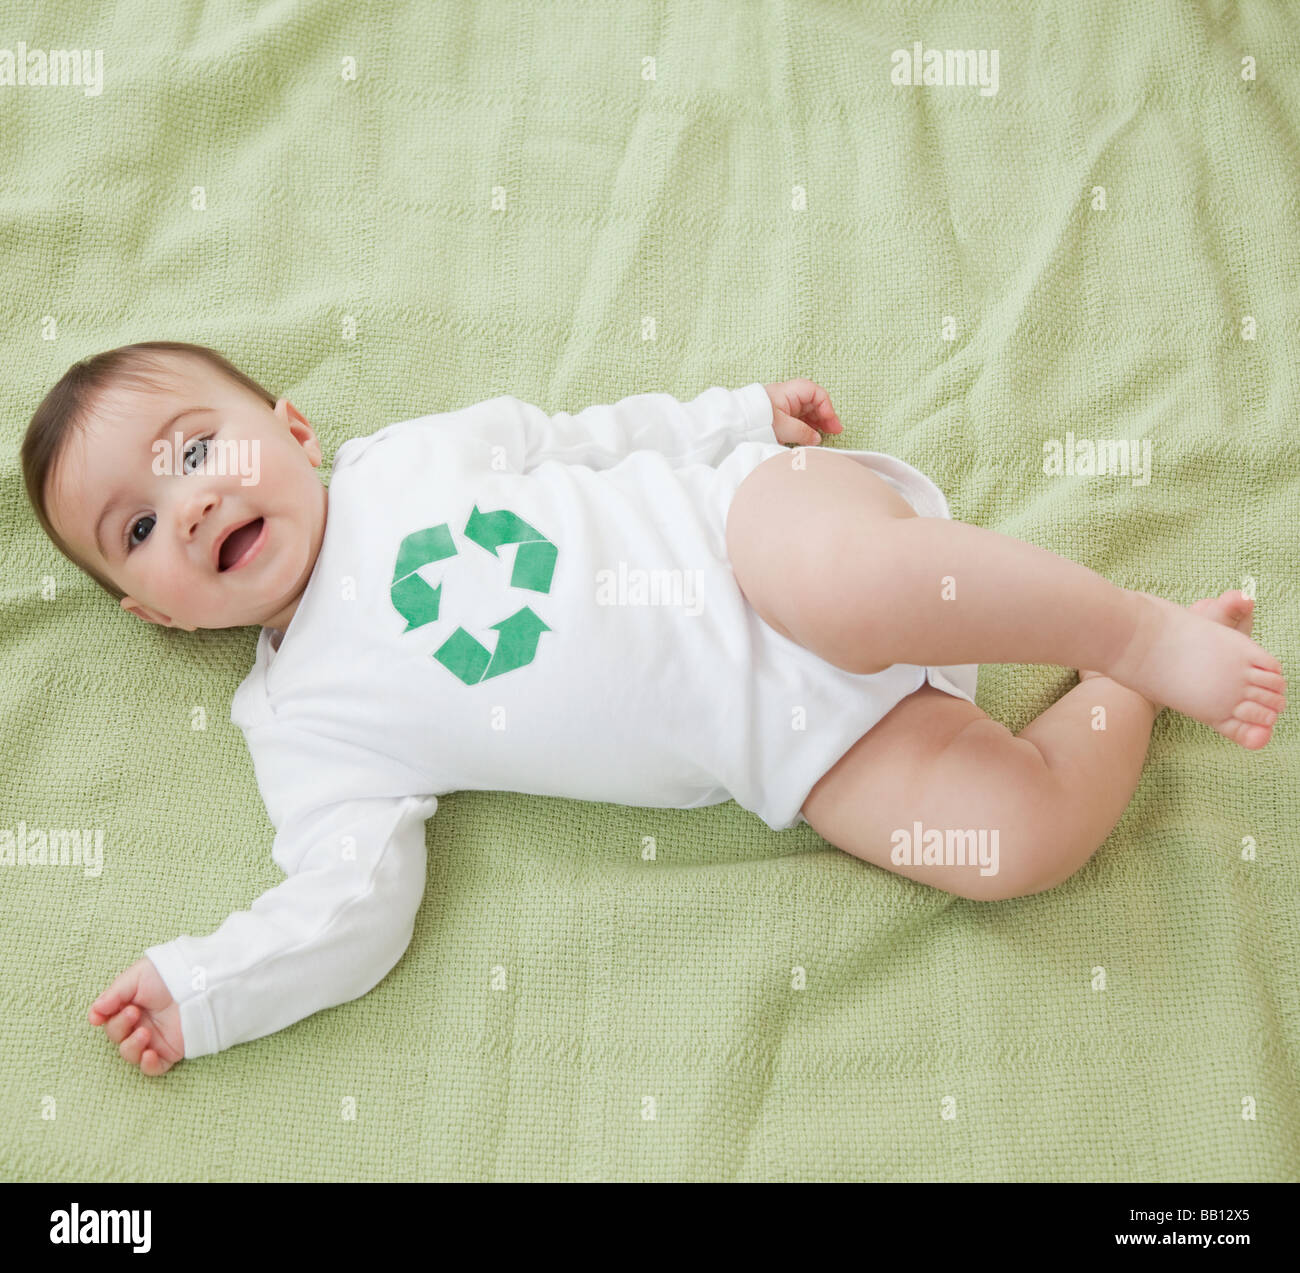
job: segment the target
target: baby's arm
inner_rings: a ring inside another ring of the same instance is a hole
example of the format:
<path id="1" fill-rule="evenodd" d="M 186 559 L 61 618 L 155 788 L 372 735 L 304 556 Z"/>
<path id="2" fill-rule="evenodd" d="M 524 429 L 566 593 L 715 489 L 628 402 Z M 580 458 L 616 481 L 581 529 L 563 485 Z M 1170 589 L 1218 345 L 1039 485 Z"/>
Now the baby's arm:
<path id="1" fill-rule="evenodd" d="M 549 459 L 599 469 L 611 467 L 633 451 L 651 450 L 663 455 L 673 467 L 693 463 L 716 464 L 744 441 L 774 441 L 773 407 L 763 385 L 756 382 L 735 390 L 715 386 L 686 402 L 664 392 L 640 393 L 610 404 L 592 405 L 574 414 L 562 412 L 551 413 L 509 394 L 477 405 L 463 427 L 490 444 L 500 446 L 511 469 L 526 473 Z"/>
<path id="2" fill-rule="evenodd" d="M 342 801 L 291 820 L 277 834 L 272 856 L 290 877 L 226 919 L 216 931 L 202 938 L 183 936 L 145 951 L 162 992 L 138 963 L 121 975 L 97 1002 L 90 1021 L 116 1011 L 109 1038 L 120 1032 L 122 1056 L 148 1074 L 163 1073 L 178 1059 L 207 1055 L 276 1031 L 308 1015 L 366 993 L 392 969 L 407 946 L 423 893 L 426 865 L 424 823 L 437 807 L 436 797 L 404 796 Z M 152 1025 L 148 1045 L 131 1032 L 129 1004 L 137 1004 Z M 179 1021 L 180 1038 L 168 1033 L 173 1009 Z M 151 1051 L 159 1059 L 145 1063 Z"/>

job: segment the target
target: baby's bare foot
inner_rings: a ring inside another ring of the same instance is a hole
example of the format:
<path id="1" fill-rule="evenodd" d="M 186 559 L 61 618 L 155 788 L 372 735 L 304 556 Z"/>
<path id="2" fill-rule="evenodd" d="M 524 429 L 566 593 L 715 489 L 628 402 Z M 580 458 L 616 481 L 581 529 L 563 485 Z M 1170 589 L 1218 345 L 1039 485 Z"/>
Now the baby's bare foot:
<path id="1" fill-rule="evenodd" d="M 1224 626 L 1231 627 L 1249 636 L 1253 629 L 1253 616 L 1254 600 L 1245 597 L 1239 590 L 1229 590 L 1214 598 L 1203 598 L 1191 604 L 1188 609 Z M 1097 670 L 1078 669 L 1079 682 L 1105 675 Z M 1152 703 L 1156 710 L 1161 710 L 1161 705 Z M 1145 592 L 1143 595 L 1155 596 Z"/>
<path id="2" fill-rule="evenodd" d="M 1110 676 L 1153 702 L 1168 706 L 1206 724 L 1243 747 L 1254 751 L 1268 744 L 1276 718 L 1285 707 L 1285 682 L 1279 662 L 1248 636 L 1253 626 L 1253 603 L 1233 589 L 1216 598 L 1202 599 L 1186 610 L 1149 593 L 1137 593 L 1146 601 L 1134 638 Z"/>

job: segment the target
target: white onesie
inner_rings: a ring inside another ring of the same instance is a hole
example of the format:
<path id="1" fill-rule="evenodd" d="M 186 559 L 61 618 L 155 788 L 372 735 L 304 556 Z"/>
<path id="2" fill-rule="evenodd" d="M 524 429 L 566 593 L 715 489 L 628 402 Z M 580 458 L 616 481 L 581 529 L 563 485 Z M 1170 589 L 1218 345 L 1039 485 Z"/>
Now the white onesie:
<path id="1" fill-rule="evenodd" d="M 345 443 L 335 455 L 321 552 L 277 653 L 264 627 L 253 667 L 233 698 L 231 718 L 244 734 L 275 835 L 271 856 L 288 877 L 202 939 L 184 936 L 146 950 L 179 1005 L 187 1058 L 205 1055 L 256 1038 L 368 991 L 396 964 L 409 940 L 426 881 L 425 824 L 443 795 L 462 790 L 500 790 L 650 807 L 695 808 L 733 799 L 776 831 L 804 822 L 800 807 L 816 781 L 897 702 L 926 682 L 973 702 L 978 667 L 898 664 L 871 676 L 836 669 L 768 626 L 745 601 L 724 548 L 726 515 L 735 490 L 758 463 L 785 450 L 774 436 L 772 407 L 762 383 L 733 391 L 715 386 L 686 403 L 652 392 L 571 414 L 546 412 L 510 395 L 396 424 Z M 923 516 L 950 517 L 944 494 L 918 470 L 886 454 L 834 449 L 872 467 Z"/>

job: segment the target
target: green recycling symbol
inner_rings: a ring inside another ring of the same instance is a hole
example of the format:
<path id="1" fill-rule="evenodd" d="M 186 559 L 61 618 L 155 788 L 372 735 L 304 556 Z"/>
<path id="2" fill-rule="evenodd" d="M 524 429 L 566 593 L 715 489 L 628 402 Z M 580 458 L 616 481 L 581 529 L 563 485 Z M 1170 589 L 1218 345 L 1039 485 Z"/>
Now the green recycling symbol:
<path id="1" fill-rule="evenodd" d="M 552 630 L 527 604 L 491 627 L 499 633 L 493 652 L 460 626 L 431 655 L 469 686 L 527 665 L 534 659 L 541 632 Z M 499 558 L 498 547 L 508 544 L 518 544 L 510 586 L 549 594 L 557 553 L 556 545 L 514 513 L 504 508 L 483 514 L 475 504 L 464 527 L 463 536 Z M 407 623 L 404 634 L 438 619 L 442 586 L 432 587 L 417 573 L 420 567 L 458 555 L 447 523 L 408 533 L 399 545 L 390 592 L 392 604 Z"/>

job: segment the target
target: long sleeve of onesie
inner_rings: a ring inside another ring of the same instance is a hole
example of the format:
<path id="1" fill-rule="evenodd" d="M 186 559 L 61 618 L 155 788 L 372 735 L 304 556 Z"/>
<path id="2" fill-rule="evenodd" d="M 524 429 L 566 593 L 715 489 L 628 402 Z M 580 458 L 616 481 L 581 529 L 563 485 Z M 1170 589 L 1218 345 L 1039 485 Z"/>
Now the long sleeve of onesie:
<path id="1" fill-rule="evenodd" d="M 290 818 L 277 833 L 271 856 L 289 878 L 228 917 L 215 932 L 203 937 L 183 936 L 145 950 L 179 1006 L 186 1058 L 207 1055 L 279 1030 L 311 1014 L 362 995 L 387 975 L 408 945 L 424 889 L 426 869 L 425 821 L 436 810 L 437 798 L 408 796 L 345 800 Z"/>
<path id="2" fill-rule="evenodd" d="M 775 443 L 773 406 L 762 383 L 756 382 L 735 390 L 716 385 L 685 403 L 664 392 L 636 394 L 611 404 L 592 405 L 574 414 L 548 411 L 508 394 L 448 415 L 424 417 L 443 425 L 463 414 L 479 439 L 504 450 L 501 460 L 512 471 L 528 473 L 547 460 L 605 470 L 638 450 L 657 452 L 674 468 L 690 464 L 714 465 L 743 442 Z M 380 440 L 389 430 L 384 429 L 361 441 Z"/>

